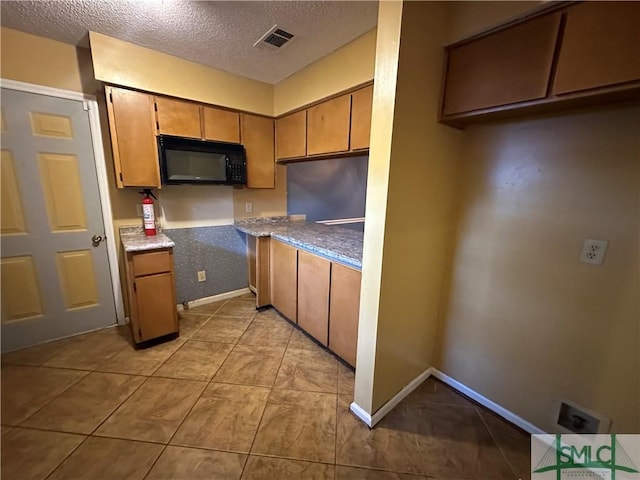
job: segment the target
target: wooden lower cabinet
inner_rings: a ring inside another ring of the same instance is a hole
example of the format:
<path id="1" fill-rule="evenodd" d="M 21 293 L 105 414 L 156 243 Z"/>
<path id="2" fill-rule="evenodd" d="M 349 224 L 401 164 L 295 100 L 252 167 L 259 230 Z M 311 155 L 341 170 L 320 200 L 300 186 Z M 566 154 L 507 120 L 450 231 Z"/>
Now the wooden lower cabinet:
<path id="1" fill-rule="evenodd" d="M 349 364 L 355 367 L 357 346 L 359 315 L 361 272 L 333 262 L 331 272 L 330 306 L 329 317 L 329 338 L 328 347 Z"/>
<path id="2" fill-rule="evenodd" d="M 297 323 L 299 327 L 314 338 L 321 344 L 327 347 L 349 364 L 355 367 L 358 335 L 361 272 L 283 243 L 274 239 L 270 239 L 269 260 L 268 264 L 270 269 L 269 282 L 271 305 L 290 320 Z M 259 242 L 264 239 L 254 237 L 248 241 L 249 262 L 255 262 L 254 266 L 249 266 L 250 282 L 260 285 L 263 281 L 265 263 L 260 263 Z"/>
<path id="3" fill-rule="evenodd" d="M 298 252 L 295 248 L 285 244 L 277 240 L 272 239 L 270 243 L 270 283 L 271 305 L 292 321 L 297 322 L 297 268 Z"/>
<path id="4" fill-rule="evenodd" d="M 173 263 L 173 249 L 161 249 L 152 251 L 130 252 L 126 253 L 126 275 L 129 298 L 129 310 L 130 322 L 134 343 L 139 344 L 165 336 L 178 334 L 178 324 Z"/>
<path id="5" fill-rule="evenodd" d="M 256 295 L 256 308 L 264 307 L 271 304 L 270 285 L 270 236 L 257 237 L 247 234 L 247 249 L 248 267 L 249 287 Z"/>
<path id="6" fill-rule="evenodd" d="M 302 251 L 298 251 L 298 283 L 297 287 L 298 305 L 298 315 L 297 324 L 324 346 L 328 346 L 329 334 L 329 298 L 331 267 L 331 262 L 318 256 Z"/>

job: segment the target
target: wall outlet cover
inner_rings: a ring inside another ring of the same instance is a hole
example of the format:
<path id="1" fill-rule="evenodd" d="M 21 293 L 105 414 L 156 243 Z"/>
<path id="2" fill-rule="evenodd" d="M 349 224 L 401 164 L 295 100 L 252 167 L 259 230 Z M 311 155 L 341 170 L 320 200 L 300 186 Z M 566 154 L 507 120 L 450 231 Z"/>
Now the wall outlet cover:
<path id="1" fill-rule="evenodd" d="M 608 244 L 608 241 L 604 240 L 589 239 L 585 239 L 580 256 L 580 262 L 590 264 L 601 265 L 603 261 Z"/>
<path id="2" fill-rule="evenodd" d="M 198 271 L 197 274 L 198 282 L 202 282 L 206 281 L 206 273 L 203 269 L 203 271 Z"/>
<path id="3" fill-rule="evenodd" d="M 253 211 L 253 202 L 246 202 L 245 205 L 245 213 L 252 213 Z"/>

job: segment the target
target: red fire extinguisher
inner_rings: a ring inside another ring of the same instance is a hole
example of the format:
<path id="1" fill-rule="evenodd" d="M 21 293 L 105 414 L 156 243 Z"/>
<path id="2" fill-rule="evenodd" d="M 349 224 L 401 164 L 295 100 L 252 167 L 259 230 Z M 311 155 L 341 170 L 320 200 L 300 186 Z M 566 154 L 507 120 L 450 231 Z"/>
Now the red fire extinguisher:
<path id="1" fill-rule="evenodd" d="M 142 201 L 143 215 L 143 220 L 144 232 L 146 236 L 153 236 L 157 234 L 155 220 L 154 203 L 151 197 L 157 199 L 150 189 L 145 189 L 139 192 L 141 194 L 145 196 Z"/>

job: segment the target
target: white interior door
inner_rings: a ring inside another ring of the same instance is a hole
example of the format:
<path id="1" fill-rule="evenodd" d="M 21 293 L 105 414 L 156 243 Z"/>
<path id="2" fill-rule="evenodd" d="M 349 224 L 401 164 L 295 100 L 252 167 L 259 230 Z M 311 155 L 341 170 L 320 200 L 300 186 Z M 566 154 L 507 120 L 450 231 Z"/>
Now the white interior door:
<path id="1" fill-rule="evenodd" d="M 116 323 L 115 305 L 105 241 L 91 241 L 95 234 L 105 238 L 88 112 L 84 102 L 2 88 L 1 117 L 1 210 L 0 214 L 2 346 L 4 352 L 111 325 Z"/>

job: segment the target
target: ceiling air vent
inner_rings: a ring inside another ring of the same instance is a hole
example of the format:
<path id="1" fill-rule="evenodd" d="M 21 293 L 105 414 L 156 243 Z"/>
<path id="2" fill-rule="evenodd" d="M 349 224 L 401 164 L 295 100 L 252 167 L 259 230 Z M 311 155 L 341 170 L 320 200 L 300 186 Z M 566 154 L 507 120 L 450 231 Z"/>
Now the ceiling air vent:
<path id="1" fill-rule="evenodd" d="M 280 28 L 276 25 L 275 25 L 265 33 L 254 45 L 256 47 L 272 51 L 277 51 L 290 42 L 294 37 L 295 35 Z"/>

